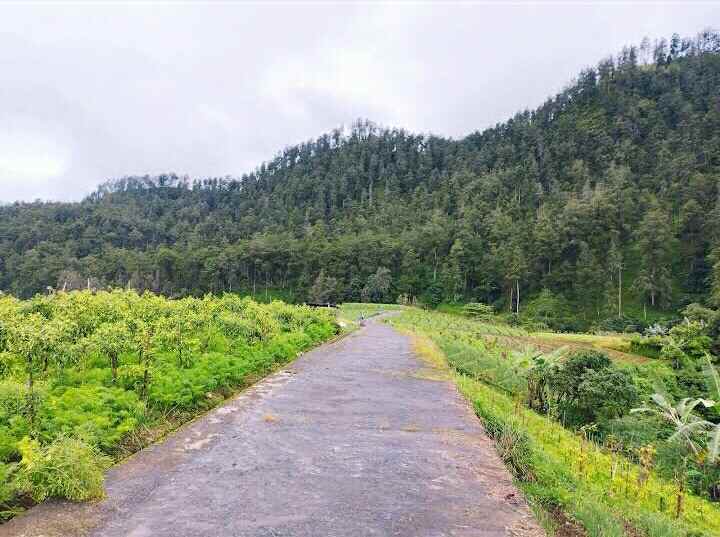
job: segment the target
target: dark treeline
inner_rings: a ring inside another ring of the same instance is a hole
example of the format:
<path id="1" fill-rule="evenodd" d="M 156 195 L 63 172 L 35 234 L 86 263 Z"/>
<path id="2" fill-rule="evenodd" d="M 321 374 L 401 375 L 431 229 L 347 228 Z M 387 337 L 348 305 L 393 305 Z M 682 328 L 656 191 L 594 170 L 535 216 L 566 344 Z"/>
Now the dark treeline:
<path id="1" fill-rule="evenodd" d="M 366 120 L 290 148 L 244 177 L 195 180 L 174 176 L 130 177 L 108 182 L 81 203 L 23 203 L 0 207 L 0 287 L 23 298 L 51 287 L 126 286 L 177 295 L 232 291 L 263 293 L 267 288 L 298 300 L 395 300 L 399 295 L 428 301 L 477 300 L 520 311 L 536 295 L 579 306 L 587 320 L 616 316 L 629 308 L 670 311 L 690 302 L 711 302 L 720 284 L 720 34 L 708 30 L 692 39 L 648 40 L 581 72 L 573 84 L 535 110 L 521 112 L 507 122 L 457 141 L 378 127 Z"/>

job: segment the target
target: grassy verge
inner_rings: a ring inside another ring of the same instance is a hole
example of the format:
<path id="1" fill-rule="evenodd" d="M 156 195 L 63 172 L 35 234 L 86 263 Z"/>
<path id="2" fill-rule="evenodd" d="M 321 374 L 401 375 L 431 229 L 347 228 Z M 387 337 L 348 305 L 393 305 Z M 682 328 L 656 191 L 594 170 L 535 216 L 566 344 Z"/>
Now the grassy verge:
<path id="1" fill-rule="evenodd" d="M 339 318 L 351 322 L 356 322 L 387 311 L 393 311 L 402 310 L 404 306 L 393 304 L 356 303 L 343 303 L 339 308 Z"/>
<path id="2" fill-rule="evenodd" d="M 526 408 L 518 387 L 526 381 L 517 364 L 537 354 L 537 349 L 507 345 L 505 338 L 517 336 L 519 331 L 510 327 L 462 320 L 439 314 L 412 310 L 389 320 L 392 325 L 424 336 L 432 342 L 419 345 L 417 350 L 426 354 L 441 354 L 451 367 L 458 388 L 471 403 L 489 435 L 494 438 L 499 453 L 519 486 L 536 509 L 549 532 L 561 535 L 586 535 L 590 537 L 710 537 L 720 535 L 720 509 L 704 499 L 687 494 L 682 495 L 683 508 L 679 517 L 676 512 L 678 488 L 675 482 L 660 478 L 651 468 L 637 464 L 618 453 L 603 448 L 584 435 L 566 429 L 560 423 Z"/>

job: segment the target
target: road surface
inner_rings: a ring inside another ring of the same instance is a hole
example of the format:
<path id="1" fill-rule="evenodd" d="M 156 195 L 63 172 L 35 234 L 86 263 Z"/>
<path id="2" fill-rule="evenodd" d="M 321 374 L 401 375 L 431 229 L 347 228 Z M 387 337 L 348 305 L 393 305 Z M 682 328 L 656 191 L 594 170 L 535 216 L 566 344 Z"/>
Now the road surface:
<path id="1" fill-rule="evenodd" d="M 343 339 L 305 354 L 288 368 L 268 378 L 161 442 L 142 451 L 108 472 L 106 500 L 92 504 L 46 502 L 0 528 L 0 536 L 51 537 L 320 537 L 391 536 L 414 537 L 533 537 L 543 535 L 467 403 L 461 398 L 451 381 L 434 372 L 413 353 L 410 339 L 379 321 L 369 321 L 366 327 Z"/>

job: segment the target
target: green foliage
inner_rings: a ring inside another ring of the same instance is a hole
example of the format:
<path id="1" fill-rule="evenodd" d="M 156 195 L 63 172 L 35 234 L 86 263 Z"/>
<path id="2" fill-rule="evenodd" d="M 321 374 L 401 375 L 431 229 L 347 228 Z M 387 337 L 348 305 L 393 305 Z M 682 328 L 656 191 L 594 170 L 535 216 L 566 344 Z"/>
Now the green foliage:
<path id="1" fill-rule="evenodd" d="M 520 361 L 517 342 L 527 340 L 527 333 L 495 322 L 491 325 L 459 317 L 410 309 L 387 321 L 430 337 L 444 353 L 448 363 L 459 375 L 455 378 L 462 393 L 471 401 L 487 432 L 494 438 L 499 453 L 531 502 L 554 513 L 563 512 L 589 535 L 600 536 L 633 534 L 663 537 L 710 536 L 720 533 L 720 515 L 707 496 L 711 485 L 719 481 L 717 469 L 707 456 L 711 430 L 703 417 L 693 413 L 704 404 L 686 401 L 679 406 L 671 404 L 659 412 L 625 414 L 642 395 L 654 393 L 655 385 L 674 392 L 684 388 L 675 379 L 677 372 L 661 361 L 620 367 L 604 354 L 592 351 L 546 353 L 528 347 Z M 671 412 L 692 438 L 700 456 L 696 462 L 685 447 L 677 449 L 676 423 L 663 417 L 665 411 Z M 509 364 L 501 369 L 487 357 L 488 350 Z M 680 483 L 684 487 L 681 513 L 674 511 Z M 523 402 L 534 402 L 542 414 L 524 407 Z M 720 389 L 720 378 L 716 374 L 712 383 Z M 578 419 L 570 423 L 567 417 L 572 411 Z M 505 376 L 515 374 L 515 381 Z"/>
<path id="2" fill-rule="evenodd" d="M 0 382 L 0 470 L 11 481 L 0 489 L 0 517 L 14 515 L 20 495 L 27 494 L 38 501 L 51 496 L 80 500 L 101 496 L 104 456 L 125 453 L 127 441 L 142 426 L 151 427 L 172 412 L 184 420 L 297 356 L 299 352 L 336 334 L 337 324 L 330 312 L 273 302 L 264 306 L 248 299 L 230 295 L 171 300 L 148 293 L 139 296 L 135 291 L 83 292 L 49 294 L 24 302 L 0 296 L 0 318 L 3 322 L 4 345 Z"/>
<path id="3" fill-rule="evenodd" d="M 536 375 L 549 392 L 550 406 L 564 422 L 574 426 L 580 426 L 621 417 L 638 401 L 638 392 L 631 374 L 616 367 L 605 354 L 592 350 L 576 351 L 564 362 L 548 368 L 542 363 L 540 371 Z"/>
<path id="4" fill-rule="evenodd" d="M 708 335 L 710 327 L 703 319 L 697 320 L 686 320 L 672 327 L 666 335 L 636 336 L 631 339 L 631 351 L 652 358 L 660 358 L 666 360 L 677 369 L 691 369 L 712 351 L 713 339 Z M 689 313 L 702 314 L 698 309 L 692 309 Z M 709 315 L 714 315 L 713 311 L 709 310 Z"/>
<path id="5" fill-rule="evenodd" d="M 674 326 L 670 331 L 669 335 L 670 339 L 674 341 L 681 351 L 694 360 L 700 360 L 709 352 L 712 342 L 711 338 L 706 333 L 706 327 L 703 323 L 695 321 L 688 321 Z"/>
<path id="6" fill-rule="evenodd" d="M 464 305 L 462 311 L 466 316 L 480 320 L 490 320 L 494 314 L 494 310 L 493 306 L 481 303 L 472 302 Z"/>
<path id="7" fill-rule="evenodd" d="M 644 320 L 629 316 L 618 317 L 614 316 L 599 321 L 594 325 L 595 331 L 606 332 L 631 333 L 639 333 L 644 332 L 648 325 Z"/>
<path id="8" fill-rule="evenodd" d="M 390 291 L 392 284 L 392 275 L 390 269 L 380 266 L 374 274 L 370 275 L 365 286 L 361 291 L 361 298 L 366 302 L 385 303 L 392 302 L 390 295 Z"/>
<path id="9" fill-rule="evenodd" d="M 627 371 L 612 367 L 608 367 L 598 370 L 590 369 L 583 374 L 582 381 L 577 388 L 577 399 L 575 403 L 585 423 L 605 422 L 611 419 L 620 417 L 627 413 L 629 409 L 639 401 L 638 392 L 631 374 Z"/>
<path id="10" fill-rule="evenodd" d="M 570 304 L 562 295 L 554 293 L 547 289 L 543 289 L 538 295 L 527 303 L 521 315 L 522 322 L 527 326 L 537 329 L 549 329 L 562 332 L 569 331 L 577 331 L 579 324 Z"/>
<path id="11" fill-rule="evenodd" d="M 100 498 L 103 496 L 104 471 L 109 465 L 110 460 L 83 442 L 73 438 L 61 436 L 45 447 L 41 447 L 37 442 L 27 439 L 23 440 L 21 449 L 22 457 L 18 474 L 18 488 L 29 495 L 38 502 L 50 497 L 64 498 L 75 501 L 82 501 Z"/>
<path id="12" fill-rule="evenodd" d="M 532 460 L 534 456 L 529 437 L 520 424 L 513 420 L 507 420 L 487 410 L 484 406 L 475 403 L 475 411 L 482 420 L 486 431 L 495 440 L 499 455 L 503 461 L 517 479 L 527 482 L 535 481 L 532 469 Z"/>
<path id="13" fill-rule="evenodd" d="M 651 358 L 660 358 L 662 354 L 662 350 L 666 343 L 666 338 L 662 336 L 653 336 L 647 337 L 639 336 L 635 336 L 631 339 L 630 348 L 631 352 Z"/>
<path id="14" fill-rule="evenodd" d="M 309 298 L 311 302 L 319 304 L 333 303 L 337 300 L 338 294 L 338 283 L 336 279 L 330 276 L 326 276 L 324 270 L 321 270 L 317 276 L 313 284 L 309 291 Z"/>
<path id="15" fill-rule="evenodd" d="M 426 292 L 423 297 L 423 302 L 429 306 L 434 308 L 438 306 L 443 302 L 444 298 L 443 290 L 441 285 L 437 282 L 432 282 L 428 287 Z"/>
<path id="16" fill-rule="evenodd" d="M 145 408 L 135 392 L 120 388 L 91 385 L 85 385 L 79 387 L 59 388 L 47 398 L 40 411 L 40 438 L 47 442 L 60 435 L 65 435 L 81 438 L 88 443 L 108 450 L 119 442 L 125 434 L 135 429 L 144 420 Z"/>

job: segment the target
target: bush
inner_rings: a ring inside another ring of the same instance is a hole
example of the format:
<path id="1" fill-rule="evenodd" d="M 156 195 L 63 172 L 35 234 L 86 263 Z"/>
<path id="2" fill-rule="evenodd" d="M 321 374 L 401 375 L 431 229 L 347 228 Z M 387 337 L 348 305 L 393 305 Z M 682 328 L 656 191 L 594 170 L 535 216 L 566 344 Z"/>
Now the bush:
<path id="1" fill-rule="evenodd" d="M 580 411 L 586 423 L 605 421 L 622 416 L 639 403 L 639 395 L 632 376 L 626 371 L 612 366 L 596 370 L 589 370 L 585 372 L 579 385 L 576 406 Z"/>
<path id="2" fill-rule="evenodd" d="M 607 318 L 599 322 L 594 327 L 595 331 L 604 332 L 631 333 L 637 332 L 642 333 L 647 329 L 648 325 L 646 322 L 638 318 L 628 317 L 615 317 Z"/>
<path id="3" fill-rule="evenodd" d="M 543 289 L 536 297 L 529 301 L 521 313 L 521 317 L 523 324 L 529 325 L 534 327 L 539 326 L 543 326 L 552 330 L 564 332 L 571 331 L 579 331 L 580 327 L 578 322 L 568 301 L 560 294 L 555 294 L 547 289 Z"/>
<path id="4" fill-rule="evenodd" d="M 301 351 L 334 335 L 339 328 L 331 312 L 273 302 L 267 305 L 234 295 L 172 300 L 156 295 L 122 291 L 92 293 L 83 291 L 42 296 L 26 302 L 0 296 L 0 481 L 0 518 L 11 515 L 21 496 L 9 481 L 21 475 L 24 489 L 37 500 L 52 496 L 82 499 L 99 495 L 101 480 L 97 451 L 113 454 L 128 435 L 147 420 L 152 424 L 166 420 L 166 410 L 177 411 L 179 420 L 218 402 L 217 395 L 227 396 L 232 388 L 242 386 L 295 357 Z M 28 397 L 25 348 L 5 345 L 7 324 L 31 334 L 42 355 L 34 358 L 35 383 L 32 427 Z M 31 327 L 28 313 L 34 313 L 40 325 Z M 117 344 L 110 347 L 106 343 L 111 339 Z"/>
<path id="5" fill-rule="evenodd" d="M 603 423 L 600 432 L 606 438 L 611 435 L 628 455 L 634 455 L 635 450 L 651 444 L 656 445 L 660 440 L 669 436 L 672 432 L 665 422 L 655 415 L 634 413 L 625 415 L 620 418 L 609 420 Z"/>
<path id="6" fill-rule="evenodd" d="M 703 359 L 706 354 L 709 353 L 712 344 L 712 340 L 707 334 L 705 323 L 698 321 L 687 321 L 674 326 L 669 333 L 669 337 L 675 340 L 684 353 L 696 360 Z"/>
<path id="7" fill-rule="evenodd" d="M 592 350 L 583 350 L 573 353 L 565 363 L 548 371 L 547 385 L 563 417 L 569 425 L 579 426 L 604 420 L 622 417 L 640 398 L 632 376 L 627 371 L 617 368 L 605 354 Z"/>
<path id="8" fill-rule="evenodd" d="M 492 318 L 494 314 L 494 310 L 493 306 L 481 303 L 468 303 L 463 306 L 463 312 L 466 316 L 477 319 L 482 320 L 488 320 Z"/>
<path id="9" fill-rule="evenodd" d="M 18 488 L 32 497 L 35 501 L 39 502 L 51 497 L 62 498 L 74 501 L 83 501 L 103 497 L 104 470 L 109 466 L 109 459 L 101 455 L 89 445 L 75 438 L 60 436 L 48 446 L 40 447 L 38 443 L 26 438 L 21 444 L 22 459 L 18 476 Z"/>
<path id="10" fill-rule="evenodd" d="M 0 461 L 0 520 L 4 519 L 3 513 L 15 497 L 17 491 L 16 488 L 15 476 L 16 464 L 5 464 Z"/>
<path id="11" fill-rule="evenodd" d="M 110 388 L 94 385 L 67 388 L 49 397 L 39 412 L 40 431 L 41 439 L 47 442 L 62 434 L 78 437 L 105 450 L 109 449 L 120 441 L 124 435 L 136 428 L 143 418 L 145 410 L 144 404 L 140 401 L 136 393 L 118 388 Z"/>
<path id="12" fill-rule="evenodd" d="M 511 420 L 507 420 L 495 414 L 479 402 L 475 401 L 474 406 L 476 414 L 481 420 L 489 436 L 495 440 L 497 450 L 502 460 L 516 478 L 529 483 L 534 480 L 530 439 L 526 432 L 518 425 Z"/>
<path id="13" fill-rule="evenodd" d="M 11 380 L 0 381 L 0 424 L 7 424 L 10 418 L 21 415 L 25 412 L 27 404 L 27 394 L 26 387 L 19 382 Z"/>
<path id="14" fill-rule="evenodd" d="M 666 340 L 666 336 L 657 335 L 648 337 L 638 336 L 631 337 L 630 348 L 631 352 L 642 356 L 657 359 L 661 357 L 662 350 Z"/>

